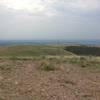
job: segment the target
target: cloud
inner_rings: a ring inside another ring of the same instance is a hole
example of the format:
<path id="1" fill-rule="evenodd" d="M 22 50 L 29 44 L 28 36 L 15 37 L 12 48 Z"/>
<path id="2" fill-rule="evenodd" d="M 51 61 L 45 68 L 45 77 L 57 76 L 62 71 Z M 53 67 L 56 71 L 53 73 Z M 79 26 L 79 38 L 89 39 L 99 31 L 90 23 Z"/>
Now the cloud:
<path id="1" fill-rule="evenodd" d="M 69 6 L 75 8 L 77 8 L 81 10 L 89 11 L 96 10 L 100 9 L 100 0 L 72 0 L 69 2 Z"/>
<path id="2" fill-rule="evenodd" d="M 0 5 L 3 6 L 4 6 L 11 9 L 24 11 L 35 14 L 40 13 L 42 13 L 49 16 L 54 16 L 58 14 L 58 13 L 62 11 L 61 9 L 63 9 L 64 13 L 67 13 L 68 10 L 73 11 L 81 12 L 82 11 L 91 12 L 89 11 L 99 10 L 100 8 L 100 0 L 0 0 Z"/>
<path id="3" fill-rule="evenodd" d="M 100 7 L 100 1 L 98 0 L 0 0 L 0 37 L 1 39 L 6 38 L 18 39 L 20 38 L 24 39 L 35 38 L 56 38 L 54 39 L 61 38 L 85 38 L 100 38 L 100 11 L 99 13 Z"/>
<path id="4" fill-rule="evenodd" d="M 35 13 L 36 12 L 43 11 L 45 8 L 45 6 L 44 6 L 42 1 L 40 0 L 0 0 L 0 4 L 12 9 L 19 10 L 27 10 L 27 11 Z"/>

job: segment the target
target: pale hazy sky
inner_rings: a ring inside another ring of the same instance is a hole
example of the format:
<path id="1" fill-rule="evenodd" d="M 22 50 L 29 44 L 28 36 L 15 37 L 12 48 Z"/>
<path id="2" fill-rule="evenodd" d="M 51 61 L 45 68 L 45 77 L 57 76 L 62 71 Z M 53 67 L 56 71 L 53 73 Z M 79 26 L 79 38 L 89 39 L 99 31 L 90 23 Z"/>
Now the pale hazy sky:
<path id="1" fill-rule="evenodd" d="M 0 0 L 0 39 L 100 39 L 100 0 Z"/>

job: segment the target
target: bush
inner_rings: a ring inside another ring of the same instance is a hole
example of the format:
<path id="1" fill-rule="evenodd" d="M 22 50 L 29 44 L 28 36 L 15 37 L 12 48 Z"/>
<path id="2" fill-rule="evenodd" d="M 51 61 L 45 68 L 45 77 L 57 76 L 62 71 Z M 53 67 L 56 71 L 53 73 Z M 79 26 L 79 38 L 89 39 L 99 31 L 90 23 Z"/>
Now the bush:
<path id="1" fill-rule="evenodd" d="M 11 58 L 10 56 L 10 60 L 18 60 L 20 59 L 16 56 L 12 56 Z"/>
<path id="2" fill-rule="evenodd" d="M 66 46 L 65 49 L 66 50 L 78 55 L 87 55 L 100 56 L 100 47 L 96 47 L 88 46 Z"/>
<path id="3" fill-rule="evenodd" d="M 45 60 L 46 61 L 42 61 L 41 64 L 41 69 L 47 71 L 54 71 L 55 70 L 54 65 L 49 62 Z"/>
<path id="4" fill-rule="evenodd" d="M 12 70 L 12 66 L 8 65 L 4 66 L 0 66 L 0 70 L 5 71 L 11 71 Z"/>
<path id="5" fill-rule="evenodd" d="M 86 61 L 86 58 L 84 57 L 80 57 L 80 61 Z"/>

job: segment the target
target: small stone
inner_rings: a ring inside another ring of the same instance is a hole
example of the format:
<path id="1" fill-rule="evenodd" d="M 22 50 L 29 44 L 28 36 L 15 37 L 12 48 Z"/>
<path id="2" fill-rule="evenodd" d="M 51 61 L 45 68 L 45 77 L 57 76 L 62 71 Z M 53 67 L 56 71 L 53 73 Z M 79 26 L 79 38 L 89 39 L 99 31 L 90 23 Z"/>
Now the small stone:
<path id="1" fill-rule="evenodd" d="M 18 85 L 18 83 L 19 82 L 15 81 L 15 85 Z"/>
<path id="2" fill-rule="evenodd" d="M 2 78 L 4 77 L 0 76 L 0 80 L 4 79 Z"/>

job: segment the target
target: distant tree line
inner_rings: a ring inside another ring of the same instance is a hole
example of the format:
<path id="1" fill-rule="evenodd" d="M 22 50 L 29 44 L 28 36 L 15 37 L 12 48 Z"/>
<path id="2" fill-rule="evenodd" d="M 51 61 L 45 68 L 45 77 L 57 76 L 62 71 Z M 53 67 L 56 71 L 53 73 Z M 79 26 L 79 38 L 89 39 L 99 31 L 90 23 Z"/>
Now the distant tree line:
<path id="1" fill-rule="evenodd" d="M 87 55 L 100 56 L 100 47 L 95 47 L 89 46 L 85 46 L 81 45 L 83 46 L 66 46 L 65 49 L 66 50 L 78 55 Z"/>

